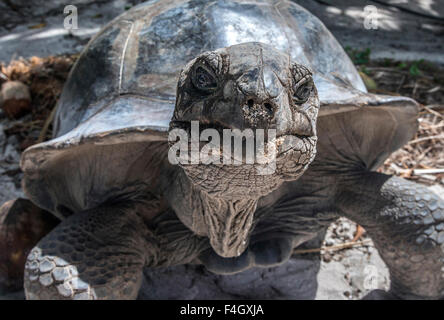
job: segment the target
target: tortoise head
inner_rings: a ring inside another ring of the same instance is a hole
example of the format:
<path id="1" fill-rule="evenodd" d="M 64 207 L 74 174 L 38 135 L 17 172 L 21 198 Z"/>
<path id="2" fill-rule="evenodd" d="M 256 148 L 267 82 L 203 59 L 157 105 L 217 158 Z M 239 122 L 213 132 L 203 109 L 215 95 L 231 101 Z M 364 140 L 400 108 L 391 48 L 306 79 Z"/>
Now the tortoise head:
<path id="1" fill-rule="evenodd" d="M 266 194 L 277 188 L 283 181 L 296 179 L 301 176 L 315 156 L 316 148 L 316 122 L 319 106 L 319 101 L 310 70 L 303 66 L 292 61 L 289 56 L 265 44 L 254 42 L 240 44 L 201 54 L 186 65 L 179 77 L 174 115 L 170 123 L 170 161 L 174 162 L 174 157 L 179 156 L 177 160 L 193 183 L 208 193 L 230 198 L 257 198 Z M 178 136 L 183 148 L 178 147 Z"/>

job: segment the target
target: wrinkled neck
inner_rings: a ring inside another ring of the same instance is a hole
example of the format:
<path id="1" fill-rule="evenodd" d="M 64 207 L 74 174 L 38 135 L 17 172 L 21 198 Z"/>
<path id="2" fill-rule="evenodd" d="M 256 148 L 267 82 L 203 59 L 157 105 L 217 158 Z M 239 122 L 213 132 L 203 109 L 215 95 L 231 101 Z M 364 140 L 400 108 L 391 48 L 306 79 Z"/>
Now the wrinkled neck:
<path id="1" fill-rule="evenodd" d="M 188 178 L 183 170 L 179 169 L 176 176 L 174 177 L 174 181 L 168 189 L 166 195 L 178 218 L 190 229 L 198 235 L 205 236 L 209 238 L 211 246 L 218 255 L 225 257 L 232 257 L 239 256 L 246 249 L 253 226 L 253 220 L 259 198 L 234 198 L 232 195 L 226 196 L 220 194 L 216 195 L 211 195 L 197 186 Z"/>
<path id="2" fill-rule="evenodd" d="M 220 197 L 213 197 L 209 195 L 204 191 L 200 191 L 200 196 L 203 206 L 203 215 L 211 245 L 216 253 L 223 257 L 235 257 L 241 255 L 248 245 L 249 236 L 252 230 L 254 214 L 256 210 L 258 199 L 238 198 L 240 199 L 227 199 Z"/>

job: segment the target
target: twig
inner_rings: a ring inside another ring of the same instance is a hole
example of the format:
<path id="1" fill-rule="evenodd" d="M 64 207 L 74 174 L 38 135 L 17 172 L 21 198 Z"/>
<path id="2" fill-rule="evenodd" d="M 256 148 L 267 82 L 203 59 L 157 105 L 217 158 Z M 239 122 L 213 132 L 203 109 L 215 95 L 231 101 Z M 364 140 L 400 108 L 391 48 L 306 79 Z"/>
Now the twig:
<path id="1" fill-rule="evenodd" d="M 357 227 L 354 237 L 351 242 L 357 242 L 362 236 L 365 232 L 365 230 L 361 225 L 357 225 Z"/>
<path id="2" fill-rule="evenodd" d="M 415 81 L 415 84 L 412 91 L 412 97 L 414 98 L 416 96 L 416 92 L 418 87 L 418 81 Z"/>
<path id="3" fill-rule="evenodd" d="M 58 105 L 54 106 L 50 114 L 45 121 L 44 126 L 43 126 L 39 135 L 39 138 L 37 139 L 37 143 L 40 143 L 44 141 L 45 140 L 47 131 L 50 125 L 54 118 L 57 107 L 57 106 Z"/>
<path id="4" fill-rule="evenodd" d="M 330 246 L 325 246 L 320 248 L 296 250 L 292 253 L 297 254 L 310 253 L 319 252 L 323 250 L 330 251 L 334 251 L 349 248 L 358 246 L 362 246 L 367 243 L 371 242 L 370 238 L 365 240 L 354 242 L 347 242 L 342 244 Z"/>
<path id="5" fill-rule="evenodd" d="M 444 173 L 444 169 L 414 169 L 413 172 L 415 175 L 419 175 L 434 174 Z"/>
<path id="6" fill-rule="evenodd" d="M 421 155 L 417 157 L 416 163 L 413 167 L 413 169 L 416 169 L 420 164 L 420 163 L 428 152 L 434 147 L 431 146 L 429 147 L 420 154 Z"/>
<path id="7" fill-rule="evenodd" d="M 437 85 L 439 86 L 435 86 L 434 88 L 427 90 L 427 93 L 433 93 L 439 91 L 441 88 L 441 86 Z"/>
<path id="8" fill-rule="evenodd" d="M 427 106 L 423 106 L 424 109 L 433 114 L 443 119 L 444 119 L 444 116 L 438 112 L 432 109 Z"/>
<path id="9" fill-rule="evenodd" d="M 410 141 L 409 144 L 413 144 L 429 140 L 436 139 L 444 139 L 444 135 L 440 134 L 441 135 L 429 136 L 420 138 Z"/>
<path id="10" fill-rule="evenodd" d="M 399 93 L 400 89 L 401 89 L 403 84 L 404 84 L 406 78 L 406 74 L 405 76 L 404 74 L 396 90 L 397 93 Z"/>
<path id="11" fill-rule="evenodd" d="M 393 68 L 387 67 L 375 67 L 367 66 L 366 69 L 370 71 L 379 71 L 386 72 L 391 74 L 395 73 L 402 74 L 406 76 L 410 76 L 410 72 L 409 71 L 399 70 Z M 416 75 L 416 78 L 420 78 L 429 80 L 433 80 L 433 78 L 432 76 L 422 75 Z"/>
<path id="12" fill-rule="evenodd" d="M 437 129 L 444 127 L 444 123 L 438 123 L 440 124 L 430 126 L 430 127 L 426 129 L 430 130 Z"/>

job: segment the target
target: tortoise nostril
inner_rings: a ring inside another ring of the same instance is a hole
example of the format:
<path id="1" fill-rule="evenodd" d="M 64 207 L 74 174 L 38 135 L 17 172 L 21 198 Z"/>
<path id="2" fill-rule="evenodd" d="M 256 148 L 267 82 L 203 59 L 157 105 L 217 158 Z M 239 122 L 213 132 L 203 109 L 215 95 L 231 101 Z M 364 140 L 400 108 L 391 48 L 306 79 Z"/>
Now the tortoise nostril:
<path id="1" fill-rule="evenodd" d="M 273 116 L 274 114 L 274 109 L 271 103 L 267 102 L 258 103 L 253 99 L 248 99 L 247 101 L 247 105 L 250 110 L 252 110 L 258 108 L 258 110 L 260 109 L 266 112 L 268 115 Z"/>
<path id="2" fill-rule="evenodd" d="M 273 108 L 270 103 L 265 103 L 264 106 L 268 113 L 273 114 Z"/>

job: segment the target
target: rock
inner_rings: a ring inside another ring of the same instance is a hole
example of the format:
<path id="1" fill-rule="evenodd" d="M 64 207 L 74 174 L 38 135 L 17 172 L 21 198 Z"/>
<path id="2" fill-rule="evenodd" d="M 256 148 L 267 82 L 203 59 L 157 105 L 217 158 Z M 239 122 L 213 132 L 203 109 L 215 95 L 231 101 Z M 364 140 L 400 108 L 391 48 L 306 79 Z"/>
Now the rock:
<path id="1" fill-rule="evenodd" d="M 17 118 L 21 116 L 27 112 L 31 110 L 31 99 L 29 87 L 24 84 L 18 81 L 8 81 L 3 84 L 1 88 L 0 99 L 0 106 L 8 117 L 12 119 Z"/>
<path id="2" fill-rule="evenodd" d="M 318 286 L 316 296 L 316 300 L 342 300 L 349 299 L 343 293 L 351 290 L 349 282 L 345 279 L 345 275 L 347 272 L 347 268 L 340 262 L 335 261 L 331 261 L 328 263 L 322 263 L 317 277 Z"/>
<path id="3" fill-rule="evenodd" d="M 16 137 L 12 136 L 7 137 L 3 130 L 10 125 L 11 121 L 6 118 L 0 119 L 0 206 L 6 201 L 23 196 L 23 192 L 21 189 L 20 182 L 22 173 L 19 168 L 20 155 L 18 151 L 18 142 Z"/>
<path id="4" fill-rule="evenodd" d="M 3 290 L 7 292 L 20 289 L 23 285 L 23 275 L 26 258 L 30 251 L 42 237 L 48 233 L 59 221 L 53 215 L 38 207 L 28 200 L 19 198 L 19 199 L 7 201 L 0 208 L 0 294 Z"/>
<path id="5" fill-rule="evenodd" d="M 293 258 L 283 265 L 272 268 L 262 268 L 256 267 L 234 275 L 216 275 L 206 270 L 203 266 L 191 265 L 184 265 L 166 268 L 153 269 L 145 268 L 144 273 L 144 279 L 138 299 L 183 299 L 187 300 L 198 299 L 284 299 L 314 299 L 317 291 L 317 274 L 320 262 L 319 257 L 301 257 Z"/>

